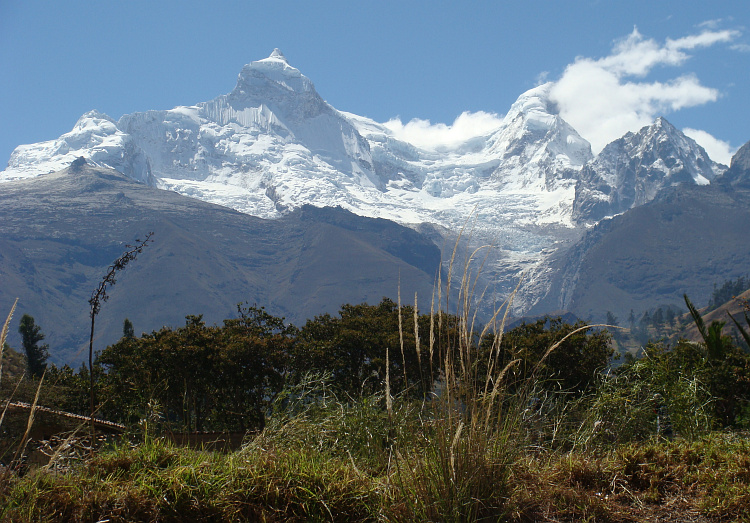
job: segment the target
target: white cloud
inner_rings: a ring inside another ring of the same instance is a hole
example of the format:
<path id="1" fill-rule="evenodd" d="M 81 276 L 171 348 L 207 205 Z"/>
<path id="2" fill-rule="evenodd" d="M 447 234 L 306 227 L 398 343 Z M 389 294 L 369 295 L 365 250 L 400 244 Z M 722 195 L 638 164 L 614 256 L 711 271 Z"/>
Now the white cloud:
<path id="1" fill-rule="evenodd" d="M 580 57 L 566 67 L 560 79 L 555 82 L 550 92 L 551 99 L 558 105 L 560 115 L 591 143 L 593 152 L 597 153 L 607 144 L 629 131 L 636 131 L 643 126 L 648 125 L 658 116 L 685 108 L 700 105 L 717 100 L 719 96 L 718 90 L 703 85 L 697 77 L 691 74 L 684 74 L 664 82 L 646 80 L 647 75 L 657 66 L 681 67 L 690 57 L 689 51 L 731 41 L 740 35 L 739 31 L 705 29 L 697 34 L 675 39 L 667 39 L 663 44 L 646 38 L 635 29 L 630 35 L 615 43 L 611 55 L 598 59 Z"/>
<path id="2" fill-rule="evenodd" d="M 683 133 L 697 142 L 702 147 L 703 147 L 711 159 L 715 161 L 726 165 L 730 164 L 731 158 L 736 151 L 736 148 L 731 147 L 729 143 L 725 141 L 716 138 L 706 131 L 689 128 L 683 128 Z"/>
<path id="3" fill-rule="evenodd" d="M 707 20 L 698 24 L 697 26 L 714 30 L 721 26 L 725 21 L 725 20 L 721 18 L 717 18 L 719 19 Z"/>
<path id="4" fill-rule="evenodd" d="M 436 150 L 447 150 L 456 149 L 473 138 L 485 135 L 500 127 L 502 119 L 499 115 L 482 111 L 476 112 L 464 112 L 455 119 L 452 125 L 442 123 L 432 124 L 429 120 L 413 119 L 405 124 L 398 118 L 394 118 L 383 124 L 391 130 L 396 138 L 407 142 L 421 148 Z"/>

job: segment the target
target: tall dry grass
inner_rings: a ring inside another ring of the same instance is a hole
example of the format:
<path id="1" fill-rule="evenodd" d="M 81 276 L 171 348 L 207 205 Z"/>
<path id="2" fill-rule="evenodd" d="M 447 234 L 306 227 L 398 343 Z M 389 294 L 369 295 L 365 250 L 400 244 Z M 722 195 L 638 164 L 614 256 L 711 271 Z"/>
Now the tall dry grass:
<path id="1" fill-rule="evenodd" d="M 24 453 L 33 424 L 35 417 L 36 408 L 44 376 L 40 381 L 32 404 L 24 433 L 10 462 L 11 466 L 3 469 L 0 475 L 2 477 L 3 483 L 7 483 L 7 477 L 11 470 L 18 465 L 19 459 Z M 0 332 L 0 385 L 2 376 L 2 361 L 4 354 L 4 349 L 9 327 L 19 299 L 17 297 L 12 307 Z M 12 395 L 4 401 L 2 413 L 0 415 L 0 427 L 1 429 L 13 396 Z"/>
<path id="2" fill-rule="evenodd" d="M 406 519 L 429 521 L 470 521 L 503 517 L 510 494 L 509 480 L 511 468 L 521 449 L 520 439 L 522 395 L 509 395 L 508 370 L 519 361 L 514 359 L 501 368 L 498 363 L 502 334 L 516 290 L 498 307 L 493 310 L 490 319 L 479 328 L 479 304 L 485 299 L 486 289 L 479 289 L 480 275 L 490 248 L 484 245 L 471 252 L 460 267 L 457 261 L 460 234 L 449 262 L 445 283 L 439 272 L 430 307 L 430 329 L 427 346 L 430 364 L 437 358 L 439 369 L 432 390 L 426 391 L 419 436 L 423 444 L 400 448 L 396 445 L 392 483 L 396 499 L 403 504 Z M 492 340 L 486 361 L 480 361 L 479 348 L 488 336 Z M 422 361 L 421 347 L 418 340 L 416 346 L 418 362 Z M 415 320 L 415 339 L 420 340 L 418 322 Z M 389 380 L 386 374 L 386 397 L 390 399 Z M 461 282 L 454 288 L 454 278 Z"/>
<path id="3" fill-rule="evenodd" d="M 488 288 L 482 286 L 480 277 L 493 247 L 486 244 L 468 252 L 463 260 L 459 261 L 459 247 L 464 232 L 462 228 L 454 245 L 444 281 L 442 272 L 438 273 L 430 307 L 430 329 L 427 346 L 431 373 L 433 360 L 438 362 L 438 376 L 432 376 L 433 389 L 426 391 L 419 434 L 423 443 L 405 448 L 395 447 L 393 483 L 395 495 L 405 506 L 405 513 L 414 520 L 437 521 L 471 521 L 503 518 L 513 489 L 509 483 L 513 466 L 529 444 L 529 434 L 536 429 L 530 401 L 541 387 L 541 370 L 547 358 L 570 337 L 598 325 L 579 327 L 551 345 L 526 378 L 519 379 L 513 369 L 521 360 L 519 355 L 501 353 L 503 333 L 514 300 L 522 281 L 499 306 L 493 306 L 488 319 L 479 317 L 482 306 L 488 299 Z M 418 362 L 422 362 L 419 327 L 415 318 L 415 337 Z M 390 400 L 389 378 L 386 374 L 386 398 Z M 401 317 L 399 313 L 399 338 L 403 339 Z M 417 315 L 417 295 L 413 311 Z"/>
<path id="4" fill-rule="evenodd" d="M 2 383 L 2 373 L 4 353 L 4 349 L 9 327 L 18 302 L 18 298 L 16 298 L 3 326 L 2 331 L 0 331 L 0 386 Z M 4 402 L 2 412 L 0 415 L 0 427 L 1 429 L 12 397 L 8 397 Z"/>
<path id="5" fill-rule="evenodd" d="M 2 382 L 2 377 L 3 361 L 5 344 L 8 332 L 9 326 L 16 308 L 18 302 L 18 298 L 16 298 L 3 326 L 2 331 L 0 331 L 0 386 Z"/>

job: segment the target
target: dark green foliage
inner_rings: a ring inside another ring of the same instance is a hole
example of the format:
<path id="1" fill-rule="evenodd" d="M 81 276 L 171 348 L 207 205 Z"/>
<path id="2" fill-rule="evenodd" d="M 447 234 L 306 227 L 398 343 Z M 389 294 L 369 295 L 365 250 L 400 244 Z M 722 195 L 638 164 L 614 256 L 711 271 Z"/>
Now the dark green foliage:
<path id="1" fill-rule="evenodd" d="M 718 288 L 715 283 L 712 295 L 708 305 L 708 310 L 710 311 L 715 309 L 739 295 L 750 288 L 750 278 L 741 276 L 734 280 L 727 280 Z"/>
<path id="2" fill-rule="evenodd" d="M 723 339 L 722 357 L 718 359 L 711 356 L 705 345 L 681 340 L 672 347 L 659 343 L 651 343 L 644 348 L 643 357 L 639 359 L 630 359 L 617 369 L 616 373 L 598 387 L 595 404 L 601 419 L 607 422 L 611 436 L 623 441 L 647 437 L 655 433 L 655 419 L 651 400 L 657 392 L 664 397 L 677 433 L 684 437 L 696 437 L 713 429 L 736 426 L 747 426 L 750 419 L 750 358 L 730 342 L 726 335 Z"/>
<path id="3" fill-rule="evenodd" d="M 326 372 L 332 373 L 332 382 L 338 391 L 352 396 L 369 395 L 384 390 L 386 350 L 390 352 L 390 377 L 392 390 L 396 393 L 408 390 L 415 395 L 430 389 L 430 376 L 435 374 L 430 370 L 429 349 L 422 343 L 422 356 L 417 354 L 414 330 L 414 309 L 408 306 L 402 308 L 404 349 L 402 355 L 399 334 L 398 305 L 385 297 L 378 305 L 343 305 L 337 318 L 327 314 L 308 321 L 299 333 L 299 342 L 295 351 L 295 368 L 299 370 Z M 426 338 L 429 331 L 429 317 L 423 316 L 419 318 L 421 336 Z"/>
<path id="4" fill-rule="evenodd" d="M 24 314 L 21 319 L 18 330 L 22 337 L 22 344 L 27 362 L 27 368 L 30 376 L 35 377 L 41 377 L 47 365 L 47 361 L 49 357 L 49 348 L 48 344 L 38 345 L 45 337 L 39 326 L 35 324 L 34 318 L 28 314 Z"/>
<path id="5" fill-rule="evenodd" d="M 668 307 L 666 310 L 665 315 L 665 322 L 671 326 L 674 324 L 675 318 L 676 317 L 675 312 L 672 307 Z"/>
<path id="6" fill-rule="evenodd" d="M 413 307 L 402 307 L 401 314 L 404 349 L 402 355 L 397 304 L 385 298 L 377 305 L 343 305 L 339 316 L 321 315 L 298 329 L 267 313 L 262 307 L 238 306 L 238 318 L 225 320 L 222 326 L 207 326 L 200 316 L 187 316 L 185 326 L 175 329 L 165 328 L 137 338 L 125 336 L 99 354 L 94 369 L 97 396 L 107 399 L 100 407 L 101 416 L 133 425 L 156 412 L 173 430 L 244 430 L 262 427 L 270 407 L 278 393 L 313 371 L 330 376 L 330 390 L 343 397 L 356 398 L 380 394 L 385 390 L 386 352 L 389 351 L 391 394 L 421 398 L 431 391 L 444 357 L 457 336 L 457 319 L 449 315 L 432 318 L 436 336 L 430 347 L 430 315 L 417 316 L 421 351 L 417 352 Z M 494 369 L 498 373 L 511 359 L 520 358 L 522 362 L 513 368 L 511 378 L 518 382 L 533 375 L 551 388 L 580 393 L 590 389 L 599 371 L 606 367 L 612 353 L 607 332 L 580 331 L 568 338 L 538 365 L 551 346 L 584 324 L 568 325 L 558 318 L 523 325 L 505 334 Z M 88 378 L 88 369 L 81 369 L 78 374 L 67 368 L 55 369 L 54 377 L 62 396 L 59 402 L 75 412 L 82 411 L 84 395 L 80 389 Z M 476 365 L 470 375 L 483 376 L 493 338 L 487 335 L 481 347 L 468 346 Z M 458 354 L 450 358 L 457 370 L 463 362 Z M 485 387 L 481 380 L 474 385 Z"/>
<path id="7" fill-rule="evenodd" d="M 682 342 L 672 349 L 660 344 L 650 343 L 643 349 L 643 358 L 629 359 L 614 372 L 599 384 L 590 409 L 591 415 L 599 426 L 594 435 L 595 439 L 609 443 L 618 443 L 648 438 L 656 434 L 656 417 L 654 399 L 655 394 L 662 395 L 675 430 L 681 437 L 692 438 L 707 433 L 713 428 L 716 419 L 714 406 L 707 377 L 704 352 L 698 345 Z"/>
<path id="8" fill-rule="evenodd" d="M 727 313 L 739 331 L 745 341 L 746 345 L 750 348 L 750 331 L 746 330 L 735 318 L 731 313 Z M 750 318 L 746 311 L 744 315 L 748 327 L 750 327 Z"/>
<path id="9" fill-rule="evenodd" d="M 175 330 L 167 328 L 136 338 L 124 338 L 101 353 L 97 361 L 106 371 L 102 386 L 105 396 L 111 401 L 102 408 L 109 417 L 132 423 L 142 419 L 147 410 L 157 407 L 169 423 L 182 430 L 243 430 L 262 427 L 269 403 L 282 387 L 287 373 L 295 328 L 283 325 L 283 320 L 269 315 L 260 307 L 238 307 L 240 318 L 226 321 L 223 327 L 205 325 L 201 316 L 187 316 L 185 326 Z"/>
<path id="10" fill-rule="evenodd" d="M 718 360 L 722 359 L 725 353 L 726 349 L 731 343 L 728 338 L 723 338 L 721 332 L 726 322 L 714 321 L 707 327 L 700 314 L 690 300 L 687 295 L 684 295 L 684 299 L 695 324 L 705 344 L 708 357 L 713 360 Z"/>
<path id="11" fill-rule="evenodd" d="M 664 311 L 662 307 L 658 307 L 660 308 L 657 308 L 652 317 L 652 322 L 654 326 L 654 327 L 658 327 L 664 324 L 665 319 L 664 321 L 665 316 L 664 315 Z"/>
<path id="12" fill-rule="evenodd" d="M 517 358 L 521 360 L 511 371 L 519 381 L 525 380 L 535 373 L 535 377 L 541 381 L 545 387 L 559 389 L 570 392 L 581 393 L 588 390 L 595 384 L 598 373 L 606 368 L 613 353 L 610 343 L 610 335 L 607 331 L 595 332 L 584 330 L 569 337 L 558 347 L 539 365 L 550 347 L 567 336 L 575 330 L 586 325 L 583 321 L 572 325 L 563 322 L 561 318 L 544 318 L 530 324 L 524 324 L 505 333 L 502 339 L 500 352 L 503 365 Z M 489 340 L 485 347 L 489 346 Z"/>
<path id="13" fill-rule="evenodd" d="M 24 356 L 16 351 L 5 342 L 2 352 L 2 374 L 1 378 L 22 376 L 21 375 L 25 372 L 26 364 Z"/>
<path id="14" fill-rule="evenodd" d="M 76 414 L 87 415 L 89 410 L 89 372 L 87 367 L 83 366 L 76 372 L 68 365 L 57 367 L 51 364 L 47 370 L 43 392 L 42 404 L 46 406 L 56 408 Z M 95 364 L 95 384 L 99 386 L 103 375 L 101 367 Z"/>

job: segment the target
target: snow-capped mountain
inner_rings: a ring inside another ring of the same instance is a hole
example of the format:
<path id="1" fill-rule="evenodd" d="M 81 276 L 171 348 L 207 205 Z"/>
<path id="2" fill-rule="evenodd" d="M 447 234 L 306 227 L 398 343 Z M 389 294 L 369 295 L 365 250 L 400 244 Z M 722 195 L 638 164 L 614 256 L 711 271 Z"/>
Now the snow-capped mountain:
<path id="1" fill-rule="evenodd" d="M 119 130 L 115 121 L 107 116 L 93 110 L 81 116 L 71 131 L 54 140 L 28 145 L 20 145 L 13 152 L 7 167 L 0 175 L 0 181 L 5 181 L 28 178 L 65 169 L 78 157 L 85 157 L 93 163 L 105 165 L 115 169 L 135 180 L 151 185 L 155 185 L 155 180 L 151 172 L 150 161 L 135 143 L 133 137 Z"/>
<path id="2" fill-rule="evenodd" d="M 547 290 L 548 256 L 582 235 L 578 222 L 596 220 L 650 200 L 661 186 L 685 180 L 706 184 L 718 170 L 699 147 L 663 120 L 611 144 L 595 159 L 588 142 L 560 117 L 549 97 L 550 84 L 542 85 L 521 94 L 496 130 L 447 150 L 429 150 L 398 139 L 388 127 L 364 117 L 338 111 L 322 99 L 309 79 L 290 64 L 278 49 L 267 58 L 243 66 L 233 92 L 193 106 L 125 115 L 117 121 L 93 111 L 82 116 L 72 131 L 53 141 L 17 147 L 0 177 L 0 182 L 59 171 L 80 155 L 96 165 L 115 168 L 135 180 L 263 218 L 277 218 L 303 205 L 338 206 L 363 216 L 385 218 L 407 225 L 436 224 L 452 238 L 471 216 L 472 238 L 478 243 L 495 245 L 496 253 L 485 270 L 501 292 L 516 285 L 520 273 L 527 272 L 527 284 L 516 303 L 518 309 L 525 309 Z"/>
<path id="3" fill-rule="evenodd" d="M 514 103 L 504 120 L 503 126 L 490 137 L 488 151 L 490 155 L 498 155 L 502 160 L 492 176 L 502 188 L 531 188 L 537 191 L 552 191 L 567 184 L 566 180 L 575 180 L 582 166 L 593 157 L 589 143 L 584 139 L 556 113 L 556 109 L 549 99 L 550 82 L 526 92 Z"/>
<path id="4" fill-rule="evenodd" d="M 636 133 L 630 133 L 607 145 L 595 159 L 587 163 L 582 169 L 576 188 L 573 217 L 576 221 L 594 223 L 607 216 L 615 215 L 653 200 L 663 187 L 685 183 L 707 186 L 713 178 L 725 171 L 726 167 L 713 162 L 702 147 L 678 130 L 663 118 L 658 118 L 652 125 L 644 127 Z"/>
<path id="5" fill-rule="evenodd" d="M 273 217 L 309 202 L 320 206 L 339 205 L 366 215 L 380 216 L 411 223 L 433 221 L 451 227 L 457 223 L 438 216 L 443 211 L 456 209 L 463 220 L 466 208 L 475 206 L 476 198 L 468 196 L 482 190 L 523 193 L 531 200 L 540 192 L 564 191 L 569 198 L 576 171 L 592 156 L 587 142 L 550 110 L 546 85 L 525 92 L 511 108 L 500 129 L 448 153 L 423 150 L 394 138 L 390 129 L 368 119 L 337 111 L 319 96 L 310 80 L 289 64 L 278 49 L 267 58 L 244 66 L 232 93 L 189 107 L 125 115 L 117 122 L 94 111 L 83 116 L 72 131 L 53 141 L 17 148 L 1 178 L 14 179 L 59 170 L 78 156 L 121 170 L 130 177 L 262 217 Z M 539 199 L 533 211 L 548 211 L 549 221 L 565 223 L 567 213 L 545 208 L 550 198 Z"/>

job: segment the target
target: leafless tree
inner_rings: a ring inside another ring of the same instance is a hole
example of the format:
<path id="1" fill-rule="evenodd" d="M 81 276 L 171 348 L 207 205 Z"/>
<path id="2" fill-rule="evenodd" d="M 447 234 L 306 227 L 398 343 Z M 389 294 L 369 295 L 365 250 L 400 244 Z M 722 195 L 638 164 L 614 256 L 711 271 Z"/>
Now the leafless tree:
<path id="1" fill-rule="evenodd" d="M 145 246 L 152 241 L 153 232 L 149 232 L 143 240 L 136 239 L 134 245 L 126 245 L 126 251 L 108 267 L 107 273 L 93 292 L 89 302 L 90 308 L 91 328 L 90 333 L 89 356 L 90 398 L 90 421 L 91 443 L 93 449 L 94 437 L 94 417 L 95 409 L 94 386 L 93 351 L 93 346 L 95 323 L 96 317 L 100 311 L 102 304 L 108 300 L 109 296 L 107 292 L 109 286 L 113 286 L 116 282 L 116 277 L 117 273 L 125 268 L 129 262 L 135 260 L 138 254 L 140 254 Z"/>

